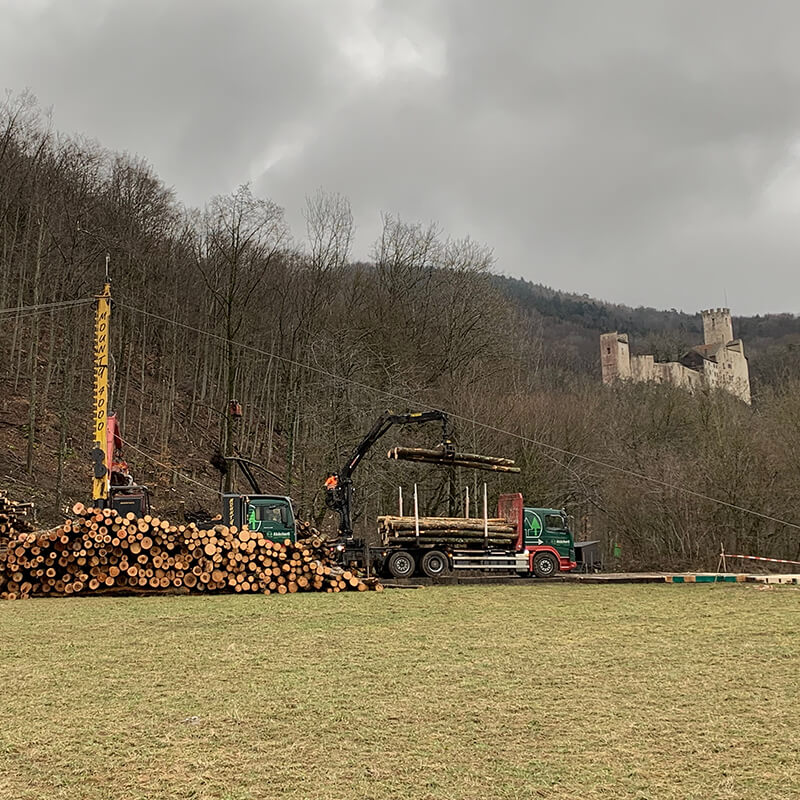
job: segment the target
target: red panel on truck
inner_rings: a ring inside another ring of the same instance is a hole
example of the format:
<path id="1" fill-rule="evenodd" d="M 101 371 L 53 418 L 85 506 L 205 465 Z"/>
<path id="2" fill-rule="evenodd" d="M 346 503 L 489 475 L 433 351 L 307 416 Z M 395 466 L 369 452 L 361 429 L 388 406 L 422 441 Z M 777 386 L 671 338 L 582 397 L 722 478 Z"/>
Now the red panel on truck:
<path id="1" fill-rule="evenodd" d="M 521 493 L 501 494 L 498 500 L 498 505 L 497 516 L 516 526 L 517 534 L 517 538 L 515 546 L 515 550 L 518 552 L 522 550 L 523 538 L 523 497 Z"/>

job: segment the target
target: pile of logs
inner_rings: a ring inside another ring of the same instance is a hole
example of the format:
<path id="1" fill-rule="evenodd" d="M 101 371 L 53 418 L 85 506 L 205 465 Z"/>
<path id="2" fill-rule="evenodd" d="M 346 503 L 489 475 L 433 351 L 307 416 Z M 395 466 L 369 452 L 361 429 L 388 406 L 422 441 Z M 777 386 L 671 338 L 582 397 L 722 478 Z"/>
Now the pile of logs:
<path id="1" fill-rule="evenodd" d="M 257 532 L 219 524 L 204 530 L 193 524 L 177 526 L 149 515 L 138 519 L 131 514 L 120 516 L 115 510 L 86 508 L 77 503 L 72 510 L 75 516 L 56 529 L 42 532 L 18 531 L 11 536 L 5 553 L 0 554 L 0 599 L 15 599 L 33 596 L 63 596 L 99 593 L 145 593 L 248 592 L 286 594 L 307 591 L 329 592 L 383 590 L 377 579 L 364 579 L 330 562 L 324 543 L 317 535 L 297 541 L 272 542 Z M 310 526 L 300 525 L 302 531 L 310 530 Z"/>
<path id="2" fill-rule="evenodd" d="M 6 492 L 0 491 L 0 554 L 6 550 L 9 540 L 19 533 L 32 531 L 34 527 L 31 518 L 33 511 L 33 503 L 21 503 L 15 502 L 8 498 Z"/>
<path id="3" fill-rule="evenodd" d="M 395 516 L 379 516 L 378 521 L 378 530 L 383 545 L 396 544 L 431 544 L 443 541 L 456 545 L 477 546 L 484 544 L 495 546 L 511 546 L 518 536 L 516 526 L 501 518 L 490 518 L 486 520 L 481 518 L 431 517 Z M 417 522 L 419 527 L 419 536 L 417 536 Z"/>

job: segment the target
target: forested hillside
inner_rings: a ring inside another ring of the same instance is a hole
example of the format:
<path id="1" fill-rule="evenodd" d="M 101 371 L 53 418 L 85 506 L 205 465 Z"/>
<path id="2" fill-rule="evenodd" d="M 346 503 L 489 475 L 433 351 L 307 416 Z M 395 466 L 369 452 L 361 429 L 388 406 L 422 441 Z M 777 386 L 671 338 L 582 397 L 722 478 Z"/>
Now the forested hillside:
<path id="1" fill-rule="evenodd" d="M 109 152 L 96 142 L 59 135 L 29 97 L 10 98 L 0 110 L 0 485 L 19 499 L 35 499 L 43 522 L 57 518 L 63 505 L 89 495 L 93 297 L 102 287 L 107 252 L 114 284 L 112 406 L 120 414 L 128 459 L 140 481 L 152 486 L 160 514 L 215 507 L 223 480 L 210 464 L 215 452 L 240 452 L 273 472 L 262 489 L 293 495 L 303 515 L 326 521 L 321 485 L 382 410 L 435 407 L 452 412 L 461 448 L 518 459 L 520 476 L 459 474 L 459 484 L 488 480 L 492 499 L 502 490 L 519 490 L 534 503 L 567 507 L 581 535 L 621 546 L 621 566 L 714 566 L 721 540 L 730 549 L 797 558 L 800 529 L 736 510 L 735 505 L 799 525 L 800 395 L 796 369 L 782 361 L 799 330 L 795 318 L 737 319 L 760 381 L 752 409 L 723 394 L 696 395 L 650 386 L 602 387 L 595 362 L 599 329 L 625 329 L 652 352 L 658 337 L 697 340 L 697 317 L 612 306 L 497 277 L 490 249 L 470 240 L 452 240 L 436 227 L 387 217 L 368 264 L 351 260 L 353 221 L 346 198 L 322 192 L 308 200 L 305 231 L 289 231 L 282 209 L 268 198 L 255 197 L 247 186 L 209 201 L 204 209 L 184 209 L 143 159 Z M 367 532 L 375 515 L 393 508 L 398 484 L 419 483 L 426 511 L 443 511 L 449 494 L 444 470 L 389 464 L 384 450 L 402 441 L 437 443 L 440 431 L 433 427 L 389 435 L 357 472 L 358 525 Z M 236 423 L 226 412 L 231 398 L 242 403 L 243 417 Z"/>

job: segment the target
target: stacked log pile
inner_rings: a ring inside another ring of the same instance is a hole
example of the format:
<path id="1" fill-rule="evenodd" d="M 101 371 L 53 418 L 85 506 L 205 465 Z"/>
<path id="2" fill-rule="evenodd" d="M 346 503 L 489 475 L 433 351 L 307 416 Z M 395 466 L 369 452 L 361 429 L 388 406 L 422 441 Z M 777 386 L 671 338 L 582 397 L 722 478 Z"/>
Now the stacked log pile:
<path id="1" fill-rule="evenodd" d="M 33 503 L 20 503 L 12 501 L 5 492 L 0 491 L 0 554 L 6 550 L 9 540 L 20 533 L 33 531 L 34 527 L 31 519 L 33 512 Z"/>
<path id="2" fill-rule="evenodd" d="M 434 517 L 418 517 L 419 534 L 417 538 L 417 519 L 412 516 L 382 516 L 377 519 L 379 532 L 383 545 L 396 544 L 432 544 L 445 541 L 454 545 L 478 547 L 484 544 L 507 547 L 512 545 L 517 537 L 516 526 L 501 518 L 491 518 L 487 520 L 480 518 Z"/>
<path id="3" fill-rule="evenodd" d="M 121 516 L 114 510 L 87 508 L 78 503 L 73 509 L 74 518 L 47 532 L 19 531 L 10 537 L 6 552 L 0 555 L 0 598 L 9 599 L 51 595 L 64 596 L 100 593 L 148 593 L 247 592 L 284 594 L 308 591 L 329 592 L 383 590 L 377 579 L 364 579 L 331 563 L 322 540 L 314 535 L 296 542 L 273 542 L 257 532 L 218 524 L 204 531 L 193 524 L 177 526 L 149 515 L 137 520 L 132 514 Z M 300 525 L 301 533 L 310 526 Z"/>

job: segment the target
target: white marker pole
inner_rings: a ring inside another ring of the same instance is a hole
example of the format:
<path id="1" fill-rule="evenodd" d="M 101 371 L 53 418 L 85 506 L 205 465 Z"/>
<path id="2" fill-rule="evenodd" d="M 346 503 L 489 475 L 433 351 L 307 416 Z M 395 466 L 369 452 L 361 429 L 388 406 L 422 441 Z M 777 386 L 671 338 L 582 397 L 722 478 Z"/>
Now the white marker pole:
<path id="1" fill-rule="evenodd" d="M 488 506 L 487 489 L 487 485 L 488 484 L 484 483 L 483 488 L 483 500 L 484 522 L 485 543 L 488 548 Z"/>
<path id="2" fill-rule="evenodd" d="M 420 530 L 419 523 L 418 498 L 418 494 L 417 485 L 415 482 L 414 487 L 414 502 L 415 524 L 415 534 L 417 539 L 419 539 Z"/>

